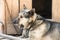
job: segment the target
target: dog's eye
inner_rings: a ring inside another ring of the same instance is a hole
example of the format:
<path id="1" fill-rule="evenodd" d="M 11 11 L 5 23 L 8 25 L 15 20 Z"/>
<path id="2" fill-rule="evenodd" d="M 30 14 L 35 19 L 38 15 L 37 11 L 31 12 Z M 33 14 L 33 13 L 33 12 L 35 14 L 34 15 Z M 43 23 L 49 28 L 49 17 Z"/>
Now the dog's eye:
<path id="1" fill-rule="evenodd" d="M 23 18 L 23 16 L 20 16 L 20 18 Z"/>

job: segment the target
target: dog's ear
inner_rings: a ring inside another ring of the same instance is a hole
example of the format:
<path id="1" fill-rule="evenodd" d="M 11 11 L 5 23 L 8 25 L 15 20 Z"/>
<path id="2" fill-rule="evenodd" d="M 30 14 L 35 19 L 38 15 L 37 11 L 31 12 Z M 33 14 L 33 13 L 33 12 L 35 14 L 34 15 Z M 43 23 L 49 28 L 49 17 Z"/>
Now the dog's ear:
<path id="1" fill-rule="evenodd" d="M 35 9 L 34 7 L 31 11 L 34 13 L 35 13 Z"/>
<path id="2" fill-rule="evenodd" d="M 33 16 L 35 12 L 35 9 L 34 8 L 28 12 L 31 13 L 29 15 Z"/>
<path id="3" fill-rule="evenodd" d="M 23 9 L 27 9 L 26 5 L 24 3 L 23 5 Z"/>

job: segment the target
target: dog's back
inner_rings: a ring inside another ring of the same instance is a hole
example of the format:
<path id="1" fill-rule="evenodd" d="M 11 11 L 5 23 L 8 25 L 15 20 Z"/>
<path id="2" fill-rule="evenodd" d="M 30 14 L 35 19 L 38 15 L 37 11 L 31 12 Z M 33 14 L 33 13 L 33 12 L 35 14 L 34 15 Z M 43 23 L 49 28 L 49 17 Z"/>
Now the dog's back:
<path id="1" fill-rule="evenodd" d="M 48 21 L 44 21 L 41 25 L 37 26 L 37 28 L 31 31 L 30 30 L 30 34 L 31 40 L 60 40 L 60 23 Z M 38 24 L 38 23 L 37 22 L 37 24 Z M 35 26 L 36 26 L 36 25 L 35 24 Z"/>

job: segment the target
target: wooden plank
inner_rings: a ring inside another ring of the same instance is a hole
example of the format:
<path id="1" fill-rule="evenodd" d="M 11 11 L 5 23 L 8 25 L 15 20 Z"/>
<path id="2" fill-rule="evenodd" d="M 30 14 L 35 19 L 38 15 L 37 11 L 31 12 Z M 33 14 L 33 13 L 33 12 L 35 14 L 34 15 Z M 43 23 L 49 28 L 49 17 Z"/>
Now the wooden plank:
<path id="1" fill-rule="evenodd" d="M 55 21 L 60 21 L 60 0 L 52 0 L 52 19 L 57 20 Z"/>
<path id="2" fill-rule="evenodd" d="M 18 0 L 6 0 L 5 4 L 6 8 L 5 6 L 6 11 L 5 9 L 6 15 L 5 13 L 6 19 L 5 17 L 6 21 L 4 22 L 6 22 L 5 25 L 6 23 L 5 29 L 7 30 L 7 34 L 16 34 L 16 32 L 13 26 L 12 21 L 13 19 L 17 17 L 18 13 Z"/>

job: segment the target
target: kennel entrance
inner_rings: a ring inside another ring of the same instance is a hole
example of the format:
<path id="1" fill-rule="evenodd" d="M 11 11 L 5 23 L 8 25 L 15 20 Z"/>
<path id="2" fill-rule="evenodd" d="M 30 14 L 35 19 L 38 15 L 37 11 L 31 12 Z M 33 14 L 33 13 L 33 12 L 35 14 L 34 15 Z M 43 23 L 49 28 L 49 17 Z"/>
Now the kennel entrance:
<path id="1" fill-rule="evenodd" d="M 52 0 L 32 0 L 32 7 L 36 9 L 36 13 L 40 15 L 45 18 L 50 19 L 52 18 Z"/>

